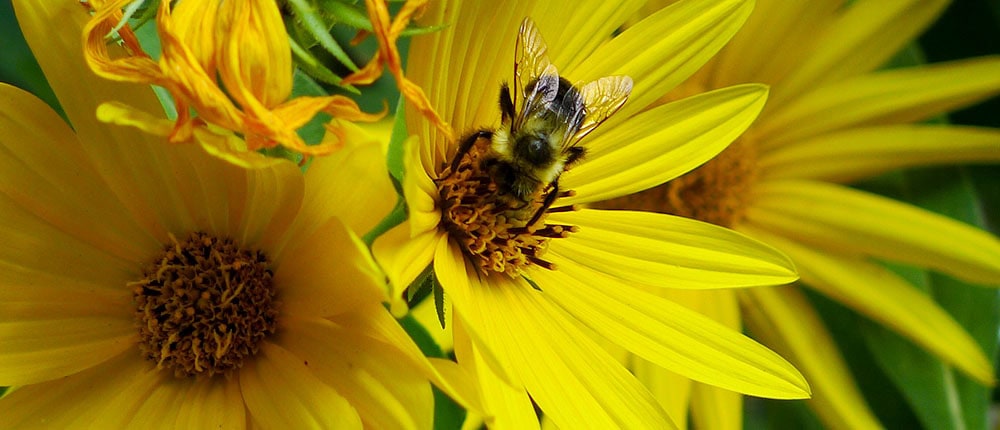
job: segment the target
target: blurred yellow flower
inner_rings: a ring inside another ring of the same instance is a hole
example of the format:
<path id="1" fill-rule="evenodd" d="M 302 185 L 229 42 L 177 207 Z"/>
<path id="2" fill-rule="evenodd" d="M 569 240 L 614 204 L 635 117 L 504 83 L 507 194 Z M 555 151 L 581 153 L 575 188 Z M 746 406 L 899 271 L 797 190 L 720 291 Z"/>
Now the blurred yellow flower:
<path id="1" fill-rule="evenodd" d="M 759 0 L 748 22 L 720 54 L 667 98 L 674 99 L 743 82 L 761 82 L 771 86 L 771 95 L 760 117 L 738 141 L 709 163 L 662 186 L 626 197 L 601 203 L 597 207 L 650 210 L 690 217 L 729 227 L 777 247 L 793 258 L 805 285 L 887 326 L 984 384 L 994 383 L 993 367 L 973 339 L 929 297 L 875 261 L 888 260 L 933 269 L 969 282 L 997 286 L 1000 281 L 1000 241 L 989 233 L 909 205 L 841 185 L 903 167 L 965 162 L 1000 162 L 1000 130 L 917 122 L 1000 93 L 1000 58 L 992 57 L 874 72 L 933 22 L 949 2 L 916 0 L 795 2 Z M 835 428 L 875 428 L 880 425 L 865 404 L 825 326 L 797 286 L 665 295 L 737 329 L 743 320 L 760 339 L 785 354 L 803 371 L 815 392 L 810 404 L 826 424 Z M 732 428 L 742 423 L 741 396 L 665 374 L 659 367 L 638 361 L 632 368 L 659 394 L 673 415 L 684 417 L 689 401 L 699 428 Z M 671 1 L 648 4 L 645 13 L 652 13 Z"/>
<path id="2" fill-rule="evenodd" d="M 276 2 L 200 1 L 160 2 L 156 23 L 162 51 L 159 60 L 154 60 L 143 49 L 127 24 L 122 25 L 122 8 L 132 0 L 89 1 L 95 11 L 84 30 L 86 59 L 91 68 L 100 76 L 119 81 L 163 86 L 173 96 L 178 114 L 176 125 L 170 136 L 171 143 L 189 141 L 194 129 L 206 123 L 234 131 L 244 137 L 246 149 L 252 151 L 282 145 L 294 151 L 309 155 L 327 154 L 341 146 L 341 141 L 308 146 L 295 132 L 320 111 L 345 120 L 371 121 L 381 116 L 363 113 L 352 100 L 344 96 L 300 97 L 289 99 L 292 88 L 292 67 L 290 46 Z M 110 55 L 108 35 L 118 34 L 125 49 Z M 198 115 L 192 118 L 190 109 Z"/>
<path id="3" fill-rule="evenodd" d="M 453 194 L 454 177 L 444 181 L 459 144 L 432 120 L 408 112 L 406 129 L 420 139 L 407 147 L 403 188 L 409 210 L 409 221 L 375 241 L 374 252 L 390 278 L 396 299 L 430 264 L 452 308 L 449 330 L 453 330 L 457 360 L 479 376 L 489 426 L 520 428 L 539 425 L 531 401 L 562 428 L 663 428 L 671 422 L 654 398 L 591 336 L 597 336 L 694 379 L 749 394 L 779 398 L 802 398 L 809 395 L 807 384 L 780 357 L 711 320 L 648 292 L 667 287 L 699 289 L 783 284 L 796 279 L 790 264 L 781 254 L 729 230 L 683 218 L 651 213 L 577 209 L 579 205 L 636 192 L 679 176 L 718 154 L 752 122 L 768 94 L 761 85 L 734 86 L 648 110 L 644 109 L 694 72 L 729 40 L 750 12 L 751 1 L 694 0 L 654 15 L 622 33 L 610 38 L 637 6 L 637 2 L 447 2 L 434 2 L 424 14 L 425 24 L 448 24 L 446 30 L 412 40 L 406 76 L 426 91 L 431 106 L 439 110 L 441 120 L 467 132 L 500 124 L 496 95 L 502 82 L 512 82 L 517 30 L 524 17 L 531 17 L 548 43 L 548 56 L 570 82 L 586 82 L 612 75 L 631 77 L 635 85 L 627 104 L 581 143 L 587 150 L 586 159 L 559 177 L 560 195 L 536 224 L 518 226 L 514 210 L 492 205 L 497 192 L 467 187 L 465 195 Z M 478 226 L 460 225 L 453 213 L 441 214 L 445 203 L 479 215 L 463 219 Z M 536 193 L 532 208 L 541 207 L 542 196 Z"/>
<path id="4" fill-rule="evenodd" d="M 429 363 L 386 310 L 387 288 L 384 278 L 358 237 L 391 209 L 395 195 L 384 171 L 384 157 L 378 143 L 351 128 L 351 146 L 313 163 L 305 177 L 292 162 L 260 156 L 249 170 L 206 153 L 201 145 L 162 145 L 162 138 L 98 122 L 93 111 L 110 96 L 153 110 L 159 105 L 150 89 L 110 82 L 88 73 L 78 39 L 89 14 L 74 1 L 47 3 L 14 1 L 20 24 L 67 116 L 69 125 L 33 95 L 0 83 L 0 238 L 4 243 L 0 255 L 0 385 L 15 386 L 0 401 L 0 428 L 309 428 L 432 428 L 433 400 L 429 379 L 441 382 L 436 368 L 450 369 L 445 362 Z M 235 136 L 196 130 L 195 139 L 239 140 Z"/>

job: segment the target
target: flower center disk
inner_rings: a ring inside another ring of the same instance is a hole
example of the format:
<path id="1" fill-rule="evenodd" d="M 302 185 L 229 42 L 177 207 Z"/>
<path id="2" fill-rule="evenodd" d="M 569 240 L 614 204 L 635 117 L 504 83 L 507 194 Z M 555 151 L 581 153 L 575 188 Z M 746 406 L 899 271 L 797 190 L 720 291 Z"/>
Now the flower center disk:
<path id="1" fill-rule="evenodd" d="M 243 250 L 231 240 L 195 232 L 180 242 L 174 238 L 143 272 L 144 279 L 128 284 L 132 287 L 136 310 L 134 316 L 140 336 L 139 346 L 144 357 L 156 363 L 159 368 L 171 369 L 176 377 L 223 374 L 241 367 L 244 360 L 258 352 L 260 340 L 275 332 L 278 313 L 272 274 L 263 252 Z"/>
<path id="2" fill-rule="evenodd" d="M 541 207 L 550 186 L 536 192 L 531 202 L 526 203 L 518 201 L 511 196 L 500 192 L 497 183 L 483 167 L 482 159 L 489 151 L 489 145 L 480 141 L 465 154 L 453 173 L 450 166 L 445 166 L 437 181 L 440 198 L 441 226 L 459 244 L 470 261 L 477 265 L 481 273 L 487 275 L 491 272 L 504 273 L 512 277 L 521 275 L 526 268 L 535 265 L 555 271 L 555 265 L 542 258 L 551 239 L 563 238 L 578 230 L 576 226 L 546 224 L 544 212 L 532 224 L 528 224 Z M 546 212 L 555 212 L 572 208 L 553 208 Z M 567 191 L 559 195 L 569 195 Z"/>

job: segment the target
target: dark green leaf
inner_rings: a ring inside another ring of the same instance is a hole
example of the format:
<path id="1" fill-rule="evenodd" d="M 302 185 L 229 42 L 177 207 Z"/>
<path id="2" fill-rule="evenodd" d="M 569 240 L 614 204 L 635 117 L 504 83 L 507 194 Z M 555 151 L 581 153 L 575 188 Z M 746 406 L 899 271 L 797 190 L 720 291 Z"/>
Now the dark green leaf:
<path id="1" fill-rule="evenodd" d="M 305 31 L 309 33 L 319 45 L 345 66 L 352 71 L 357 71 L 358 68 L 339 44 L 330 34 L 331 23 L 326 22 L 321 11 L 317 10 L 308 0 L 288 0 L 288 4 L 290 5 L 293 12 Z"/>

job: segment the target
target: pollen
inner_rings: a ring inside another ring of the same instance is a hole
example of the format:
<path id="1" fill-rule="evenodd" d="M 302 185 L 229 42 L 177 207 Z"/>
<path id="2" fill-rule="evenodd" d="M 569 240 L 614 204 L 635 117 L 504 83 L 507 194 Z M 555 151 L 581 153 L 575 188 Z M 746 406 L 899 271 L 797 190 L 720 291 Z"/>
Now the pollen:
<path id="1" fill-rule="evenodd" d="M 241 367 L 244 360 L 258 352 L 260 341 L 275 332 L 278 312 L 273 283 L 273 274 L 265 257 L 261 252 L 242 249 L 232 240 L 197 232 L 180 241 L 171 235 L 172 242 L 145 269 L 141 280 L 130 283 L 136 308 L 134 318 L 140 337 L 139 347 L 142 355 L 162 369 L 170 370 L 177 377 L 225 375 Z"/>
<path id="2" fill-rule="evenodd" d="M 542 207 L 547 193 L 551 192 L 551 187 L 546 187 L 538 191 L 530 203 L 521 202 L 499 192 L 497 184 L 482 167 L 481 159 L 489 150 L 489 145 L 481 141 L 466 153 L 453 173 L 450 166 L 445 166 L 437 182 L 440 198 L 441 226 L 461 247 L 468 260 L 474 263 L 482 274 L 504 273 L 512 277 L 519 276 L 532 265 L 555 271 L 557 266 L 543 258 L 551 239 L 564 238 L 579 229 L 575 226 L 545 223 L 545 213 L 535 216 Z M 572 210 L 573 206 L 546 210 L 550 212 Z M 571 195 L 572 191 L 561 191 L 559 197 Z"/>
<path id="3" fill-rule="evenodd" d="M 757 175 L 756 160 L 756 147 L 748 137 L 744 136 L 710 161 L 690 172 L 662 185 L 634 194 L 594 204 L 596 208 L 638 210 L 671 214 L 695 219 L 730 228 L 741 221 L 751 201 L 751 189 Z"/>

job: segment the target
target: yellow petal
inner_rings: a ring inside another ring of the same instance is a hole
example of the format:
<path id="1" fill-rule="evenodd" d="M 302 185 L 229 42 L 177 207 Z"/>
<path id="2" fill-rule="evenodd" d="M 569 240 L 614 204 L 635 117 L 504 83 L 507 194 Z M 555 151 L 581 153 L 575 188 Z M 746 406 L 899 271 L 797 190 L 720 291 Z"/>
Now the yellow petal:
<path id="1" fill-rule="evenodd" d="M 466 409 L 478 412 L 482 411 L 481 403 L 473 388 L 471 379 L 455 369 L 440 361 L 430 362 L 424 355 L 395 319 L 380 306 L 376 306 L 377 312 L 357 312 L 340 316 L 333 320 L 357 332 L 363 333 L 396 348 L 400 359 L 405 359 L 420 373 Z"/>
<path id="2" fill-rule="evenodd" d="M 448 24 L 445 30 L 414 38 L 411 44 L 406 73 L 411 81 L 425 90 L 429 102 L 445 120 L 463 132 L 482 127 L 491 128 L 498 122 L 500 115 L 495 101 L 502 81 L 511 81 L 513 74 L 514 46 L 519 24 L 535 2 L 528 0 L 506 2 L 503 7 L 477 2 L 431 2 L 420 24 Z M 424 151 L 424 166 L 437 168 L 437 164 L 443 162 L 452 143 L 438 130 L 416 112 L 407 112 L 407 131 L 420 137 Z M 483 37 L 483 29 L 490 29 L 489 37 Z"/>
<path id="3" fill-rule="evenodd" d="M 108 126 L 96 120 L 94 113 L 100 103 L 117 99 L 127 101 L 130 105 L 147 112 L 164 112 L 150 87 L 125 83 L 113 82 L 99 77 L 92 73 L 84 60 L 81 36 L 89 15 L 85 8 L 74 2 L 39 2 L 28 0 L 18 0 L 13 2 L 18 21 L 29 45 L 74 129 L 85 143 L 105 146 L 120 142 L 135 142 L 150 139 L 140 131 Z M 119 48 L 113 46 L 108 48 L 116 53 L 124 52 Z"/>
<path id="4" fill-rule="evenodd" d="M 439 198 L 438 189 L 432 178 L 436 176 L 437 166 L 425 164 L 421 157 L 421 150 L 424 146 L 418 139 L 411 137 L 404 144 L 405 152 L 404 166 L 403 193 L 406 198 L 411 235 L 415 236 L 419 234 L 436 228 L 440 220 L 440 213 L 437 209 L 437 202 Z"/>
<path id="5" fill-rule="evenodd" d="M 0 371 L 0 384 L 7 386 L 36 383 L 61 377 L 83 370 L 102 362 L 126 350 L 135 348 L 137 335 L 130 311 L 129 297 L 124 296 L 112 303 L 95 300 L 91 297 L 80 297 L 89 300 L 69 302 L 57 295 L 48 297 L 37 297 L 24 301 L 3 302 L 0 306 Z M 2 293 L 0 297 L 9 299 L 10 293 Z"/>
<path id="6" fill-rule="evenodd" d="M 1000 163 L 1000 131 L 992 128 L 986 128 L 946 125 L 912 125 L 908 124 L 849 129 L 841 132 L 829 133 L 781 147 L 763 154 L 759 160 L 759 170 L 761 177 L 768 179 L 806 179 L 844 183 L 873 176 L 895 169 L 920 166 L 966 163 Z"/>
<path id="7" fill-rule="evenodd" d="M 573 319 L 548 300 L 545 294 L 534 289 L 525 281 L 504 276 L 495 276 L 481 280 L 474 280 L 467 307 L 459 308 L 456 299 L 456 311 L 481 334 L 484 345 L 475 344 L 493 351 L 511 374 L 513 382 L 522 384 L 542 411 L 562 428 L 673 428 L 673 423 L 652 397 L 626 369 L 579 329 Z"/>
<path id="8" fill-rule="evenodd" d="M 731 87 L 691 97 L 644 112 L 584 142 L 589 152 L 584 161 L 560 176 L 560 188 L 576 190 L 578 196 L 558 200 L 557 205 L 600 201 L 634 193 L 669 181 L 701 165 L 722 151 L 752 123 L 763 106 L 767 95 L 767 87 L 751 84 Z"/>
<path id="9" fill-rule="evenodd" d="M 791 261 L 777 250 L 731 230 L 694 220 L 662 214 L 643 212 L 600 210 L 583 210 L 576 212 L 553 214 L 547 218 L 549 222 L 579 226 L 581 230 L 564 239 L 553 240 L 545 257 L 559 266 L 578 265 L 628 281 L 654 286 L 673 288 L 722 288 L 785 284 L 797 279 Z"/>
<path id="10" fill-rule="evenodd" d="M 472 301 L 474 284 L 473 279 L 478 286 L 478 272 L 467 264 L 464 255 L 458 245 L 449 241 L 446 236 L 442 236 L 435 248 L 433 270 L 445 293 L 454 307 L 454 320 L 461 320 L 466 312 L 474 312 L 478 304 Z M 483 359 L 501 379 L 512 384 L 517 384 L 512 375 L 507 368 L 508 365 L 500 360 L 494 350 L 484 346 L 488 344 L 483 340 L 482 326 L 472 325 L 462 322 L 462 335 L 468 337 L 475 345 L 479 345 L 479 351 Z M 456 331 L 455 337 L 459 336 Z"/>
<path id="11" fill-rule="evenodd" d="M 755 188 L 755 203 L 746 214 L 749 222 L 785 236 L 819 247 L 873 256 L 931 268 L 970 282 L 1000 286 L 1000 240 L 988 233 L 958 221 L 890 199 L 836 185 L 805 181 L 773 181 L 761 184 Z"/>
<path id="12" fill-rule="evenodd" d="M 528 16 L 532 17 L 548 45 L 550 60 L 562 71 L 569 72 L 575 69 L 591 55 L 599 45 L 607 41 L 644 2 L 640 0 L 633 0 L 610 2 L 600 0 L 564 1 L 543 1 L 535 3 L 534 8 Z M 577 11 L 586 11 L 586 13 L 565 13 L 570 8 Z"/>
<path id="13" fill-rule="evenodd" d="M 137 261 L 144 261 L 149 250 L 157 250 L 160 245 L 151 235 L 140 227 L 104 182 L 84 151 L 84 146 L 58 116 L 40 100 L 22 90 L 0 83 L 0 129 L 5 130 L 0 137 L 0 180 L 4 185 L 0 193 L 3 209 L 0 213 L 4 226 L 16 232 L 9 240 L 42 241 L 42 235 L 54 235 L 34 248 L 26 248 L 10 241 L 1 253 L 14 252 L 13 257 L 23 254 L 24 249 L 60 248 L 62 243 L 71 242 L 89 246 L 90 250 L 77 252 L 81 259 L 97 258 L 97 254 L 102 254 L 105 261 L 100 265 L 86 269 L 95 273 L 104 270 L 121 272 Z M 69 250 L 53 249 L 43 253 L 54 260 Z M 65 260 L 56 263 L 57 273 L 65 273 Z M 59 241 L 58 236 L 74 237 Z"/>
<path id="14" fill-rule="evenodd" d="M 324 319 L 295 319 L 288 322 L 288 329 L 277 341 L 296 356 L 302 358 L 315 375 L 327 384 L 335 387 L 357 410 L 362 420 L 370 427 L 382 429 L 398 429 L 431 428 L 433 424 L 433 398 L 428 381 L 414 373 L 412 367 L 400 358 L 399 351 L 387 344 L 377 341 L 352 327 L 340 326 Z M 385 309 L 379 307 L 378 312 L 386 313 Z"/>
<path id="15" fill-rule="evenodd" d="M 136 351 L 127 351 L 101 364 L 76 374 L 48 382 L 16 388 L 0 399 L 0 414 L 4 428 L 124 428 L 130 415 L 145 399 L 158 373 L 149 362 L 141 359 Z"/>
<path id="16" fill-rule="evenodd" d="M 634 288 L 582 267 L 564 267 L 558 272 L 542 270 L 533 271 L 530 275 L 548 297 L 591 329 L 637 355 L 672 371 L 701 382 L 756 396 L 775 398 L 805 398 L 809 396 L 808 386 L 798 371 L 778 355 L 739 333 L 709 318 L 670 301 Z"/>
<path id="17" fill-rule="evenodd" d="M 263 109 L 271 108 L 285 101 L 292 92 L 292 69 L 291 50 L 278 4 L 270 2 L 223 2 L 219 10 L 220 20 L 216 23 L 212 23 L 215 27 L 214 39 L 216 43 L 220 78 L 231 96 L 245 109 L 250 105 L 257 105 Z"/>
<path id="18" fill-rule="evenodd" d="M 690 404 L 691 388 L 694 383 L 691 379 L 669 371 L 656 364 L 638 357 L 631 357 L 629 361 L 629 368 L 636 377 L 652 394 L 678 427 L 682 429 L 688 428 L 688 413 Z"/>
<path id="19" fill-rule="evenodd" d="M 377 238 L 373 245 L 372 251 L 376 259 L 389 278 L 391 291 L 390 298 L 401 298 L 404 290 L 431 264 L 436 244 L 447 236 L 436 231 L 428 231 L 414 237 L 410 237 L 410 230 L 408 221 L 390 230 Z"/>
<path id="20" fill-rule="evenodd" d="M 717 429 L 741 429 L 743 422 L 743 397 L 740 393 L 706 384 L 696 383 L 692 386 L 691 399 L 691 410 L 692 420 L 696 428 Z M 687 293 L 705 296 L 697 308 L 692 309 L 738 332 L 742 331 L 741 315 L 736 295 L 739 292 L 732 290 L 713 290 L 709 291 L 691 291 Z"/>
<path id="21" fill-rule="evenodd" d="M 709 89 L 738 83 L 755 82 L 777 85 L 790 69 L 802 63 L 814 51 L 810 49 L 819 35 L 817 30 L 825 28 L 836 18 L 845 0 L 817 0 L 806 2 L 791 2 L 780 0 L 757 0 L 748 20 L 721 52 L 716 56 L 711 64 L 711 74 L 707 77 Z M 779 84 L 772 91 L 782 91 Z"/>
<path id="22" fill-rule="evenodd" d="M 813 47 L 807 61 L 789 75 L 781 84 L 783 90 L 774 101 L 776 107 L 811 87 L 867 72 L 883 64 L 935 20 L 948 4 L 948 0 L 884 0 L 877 2 L 854 2 L 843 12 L 838 20 L 828 27 Z"/>
<path id="23" fill-rule="evenodd" d="M 220 381 L 216 379 L 195 383 L 189 392 L 190 400 L 183 402 L 176 418 L 176 428 L 204 428 L 237 429 L 244 428 L 247 420 L 246 411 L 237 379 Z"/>
<path id="24" fill-rule="evenodd" d="M 795 287 L 769 288 L 765 287 L 741 291 L 740 298 L 743 305 L 745 320 L 755 336 L 788 357 L 806 376 L 812 384 L 814 395 L 809 404 L 830 428 L 859 429 L 876 429 L 882 427 L 866 403 L 833 339 L 820 318 L 804 295 Z"/>
<path id="25" fill-rule="evenodd" d="M 530 398 L 523 387 L 515 387 L 498 377 L 484 360 L 483 356 L 464 333 L 463 323 L 459 318 L 455 323 L 456 340 L 455 349 L 456 360 L 464 367 L 474 374 L 478 382 L 482 396 L 484 411 L 487 415 L 484 419 L 489 428 L 498 430 L 507 429 L 523 429 L 530 430 L 539 428 L 539 421 Z"/>
<path id="26" fill-rule="evenodd" d="M 728 0 L 716 1 L 694 0 L 675 3 L 653 14 L 627 29 L 609 42 L 602 45 L 577 69 L 571 71 L 567 77 L 571 81 L 591 81 L 604 76 L 619 75 L 630 76 L 635 83 L 629 102 L 609 121 L 607 125 L 619 124 L 624 119 L 640 111 L 682 82 L 699 69 L 720 49 L 727 43 L 749 16 L 753 2 L 745 0 Z"/>
<path id="27" fill-rule="evenodd" d="M 396 193 L 389 178 L 385 163 L 385 158 L 377 142 L 368 136 L 367 141 L 354 147 L 345 148 L 330 155 L 316 158 L 310 166 L 306 174 L 306 193 L 298 222 L 308 225 L 323 221 L 323 217 L 336 216 L 358 235 L 364 235 L 392 210 L 396 199 Z M 358 135 L 354 138 L 363 139 L 363 135 Z"/>
<path id="28" fill-rule="evenodd" d="M 384 279 L 364 245 L 337 218 L 332 218 L 314 232 L 293 242 L 292 248 L 285 252 L 275 264 L 274 282 L 278 289 L 284 312 L 294 315 L 326 317 L 348 312 L 360 306 L 388 301 Z"/>
<path id="29" fill-rule="evenodd" d="M 992 384 L 994 379 L 992 366 L 971 336 L 928 296 L 885 268 L 857 258 L 826 250 L 821 251 L 782 236 L 771 231 L 749 226 L 740 227 L 754 236 L 774 244 L 789 254 L 800 268 L 803 282 L 817 290 L 896 331 L 982 383 Z M 786 320 L 783 325 L 792 323 Z"/>
<path id="30" fill-rule="evenodd" d="M 268 342 L 263 342 L 257 355 L 243 366 L 239 373 L 240 386 L 249 412 L 255 422 L 263 428 L 316 428 L 361 429 L 362 423 L 358 413 L 347 400 L 318 378 L 302 358 L 279 346 Z"/>
<path id="31" fill-rule="evenodd" d="M 1000 92 L 1000 57 L 993 56 L 872 73 L 819 87 L 796 98 L 794 102 L 769 115 L 758 124 L 756 134 L 767 148 L 790 144 L 800 140 L 832 131 L 853 127 L 919 121 L 992 96 Z"/>

